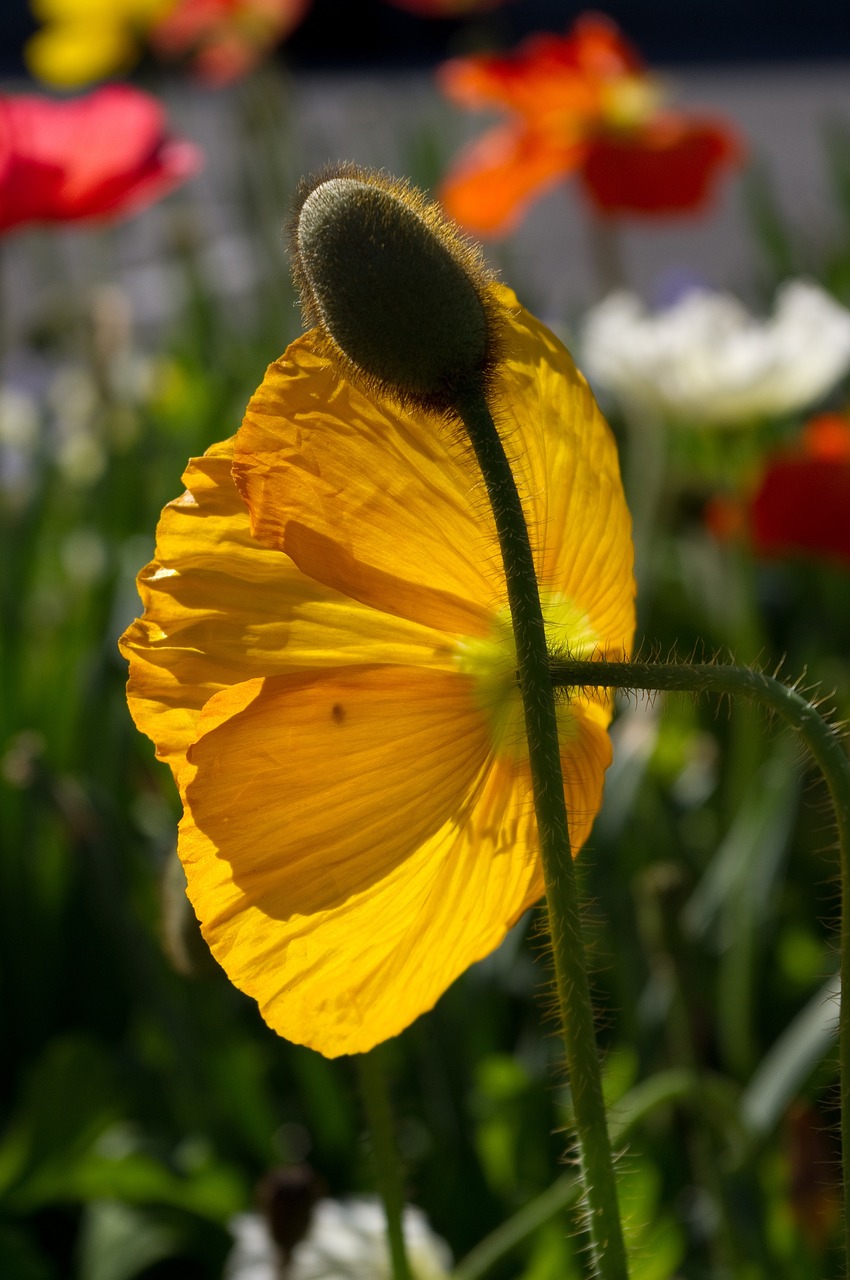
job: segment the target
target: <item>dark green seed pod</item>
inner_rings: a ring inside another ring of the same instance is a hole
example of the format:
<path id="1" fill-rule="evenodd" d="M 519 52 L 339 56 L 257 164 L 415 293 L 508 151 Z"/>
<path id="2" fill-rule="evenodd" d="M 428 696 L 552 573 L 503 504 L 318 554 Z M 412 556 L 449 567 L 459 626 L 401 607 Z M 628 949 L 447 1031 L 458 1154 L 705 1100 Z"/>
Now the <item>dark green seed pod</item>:
<path id="1" fill-rule="evenodd" d="M 349 166 L 320 175 L 300 190 L 292 231 L 294 270 L 301 289 L 306 322 L 318 328 L 336 357 L 371 388 L 407 404 L 447 411 L 467 388 L 485 382 L 496 357 L 496 320 L 488 292 L 490 280 L 479 253 L 422 193 L 384 175 Z"/>

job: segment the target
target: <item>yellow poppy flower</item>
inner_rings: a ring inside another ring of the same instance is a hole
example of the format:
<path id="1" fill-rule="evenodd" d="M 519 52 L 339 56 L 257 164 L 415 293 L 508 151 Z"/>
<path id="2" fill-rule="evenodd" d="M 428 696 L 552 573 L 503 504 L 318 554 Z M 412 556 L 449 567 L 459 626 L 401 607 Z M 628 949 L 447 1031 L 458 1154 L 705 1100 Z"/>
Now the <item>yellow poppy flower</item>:
<path id="1" fill-rule="evenodd" d="M 144 35 L 173 8 L 175 0 L 31 0 L 32 13 L 43 25 L 25 45 L 25 58 L 29 70 L 38 79 L 61 88 L 76 88 L 128 72 L 140 59 Z"/>
<path id="2" fill-rule="evenodd" d="M 408 1026 L 467 966 L 491 952 L 543 888 L 506 592 L 493 521 L 471 451 L 436 416 L 366 394 L 330 362 L 311 331 L 269 368 L 236 436 L 189 464 L 185 494 L 164 509 L 155 559 L 139 576 L 145 614 L 121 639 L 130 664 L 129 700 L 134 717 L 173 769 L 184 805 L 179 845 L 194 906 L 211 949 L 234 983 L 259 1001 L 264 1018 L 279 1034 L 330 1055 L 364 1051 Z M 488 397 L 515 467 L 533 543 L 550 644 L 555 651 L 621 657 L 630 648 L 634 626 L 631 530 L 613 440 L 584 380 L 559 342 L 502 287 L 491 286 L 502 324 L 502 353 Z M 582 846 L 598 808 L 609 754 L 609 700 L 589 691 L 565 700 L 559 711 L 563 770 L 574 848 Z"/>

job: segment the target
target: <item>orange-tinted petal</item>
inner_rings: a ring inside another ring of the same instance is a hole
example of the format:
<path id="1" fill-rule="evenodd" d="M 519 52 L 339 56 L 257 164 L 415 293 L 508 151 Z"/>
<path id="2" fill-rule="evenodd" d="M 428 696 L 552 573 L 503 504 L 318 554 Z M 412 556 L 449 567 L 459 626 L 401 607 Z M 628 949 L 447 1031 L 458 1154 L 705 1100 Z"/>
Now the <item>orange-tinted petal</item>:
<path id="1" fill-rule="evenodd" d="M 804 427 L 801 442 L 802 451 L 806 456 L 850 464 L 850 420 L 845 414 L 824 412 L 810 419 Z"/>
<path id="2" fill-rule="evenodd" d="M 532 201 L 574 171 L 584 156 L 585 145 L 580 134 L 539 132 L 522 125 L 509 124 L 487 132 L 462 153 L 441 185 L 440 199 L 449 215 L 468 230 L 480 236 L 502 236 L 516 226 Z"/>
<path id="3" fill-rule="evenodd" d="M 206 707 L 182 782 L 186 814 L 181 827 L 180 851 L 206 940 L 233 982 L 259 1002 L 265 1020 L 281 1035 L 332 1056 L 365 1050 L 397 1033 L 425 1011 L 466 967 L 494 949 L 517 918 L 543 891 L 527 763 L 491 758 L 485 721 L 474 703 L 470 680 L 456 675 L 377 667 L 253 681 L 218 694 Z M 576 720 L 563 745 L 562 757 L 574 852 L 580 847 L 598 810 L 611 745 L 605 730 L 590 717 Z"/>
<path id="4" fill-rule="evenodd" d="M 723 122 L 665 115 L 636 131 L 599 134 L 589 145 L 580 173 L 584 189 L 594 207 L 605 214 L 677 214 L 701 211 L 712 197 L 717 180 L 723 170 L 741 163 L 744 149 L 737 134 Z"/>
<path id="5" fill-rule="evenodd" d="M 207 941 L 233 981 L 259 1001 L 265 1017 L 280 1034 L 330 1054 L 360 1051 L 396 1033 L 427 1008 L 468 964 L 492 950 L 519 914 L 541 892 L 529 799 L 513 785 L 513 770 L 488 770 L 487 723 L 474 705 L 470 680 L 459 675 L 377 667 L 250 682 L 216 696 L 205 710 L 182 788 L 187 809 L 179 846 Z"/>
<path id="6" fill-rule="evenodd" d="M 303 575 L 285 554 L 259 544 L 251 535 L 247 510 L 231 478 L 233 441 L 227 441 L 190 463 L 184 477 L 188 491 L 164 509 L 157 534 L 157 559 L 140 572 L 138 584 L 145 612 L 123 635 L 120 648 L 130 663 L 128 699 L 136 724 L 156 742 L 158 754 L 176 770 L 181 766 L 188 744 L 194 740 L 200 710 L 214 693 L 248 678 L 350 663 L 452 664 L 442 634 L 370 609 Z"/>
<path id="7" fill-rule="evenodd" d="M 613 702 L 609 693 L 588 691 L 576 694 L 558 711 L 561 761 L 572 853 L 575 857 L 590 835 L 592 826 L 601 806 L 605 772 L 611 763 L 612 749 L 607 728 L 612 716 Z"/>
<path id="8" fill-rule="evenodd" d="M 297 342 L 269 371 L 238 435 L 234 473 L 249 502 L 255 536 L 267 545 L 283 547 L 307 574 L 370 605 L 463 636 L 486 635 L 506 596 L 493 525 L 471 463 L 444 426 L 430 418 L 371 403 L 313 352 L 310 336 Z M 630 519 L 623 495 L 614 441 L 585 383 L 562 344 L 518 304 L 509 289 L 494 290 L 503 316 L 504 356 L 492 386 L 491 403 L 518 472 L 542 586 L 555 600 L 568 600 L 588 620 L 597 643 L 618 654 L 630 645 L 634 622 Z"/>
<path id="9" fill-rule="evenodd" d="M 513 53 L 505 55 L 478 55 L 450 60 L 439 69 L 438 81 L 443 91 L 460 105 L 471 108 L 501 107 L 532 120 L 547 116 L 557 108 L 565 119 L 570 114 L 582 120 L 600 109 L 600 85 L 621 76 L 640 73 L 643 63 L 614 24 L 602 15 L 587 14 L 580 17 L 565 37 L 549 34 L 535 35 L 522 42 Z"/>
<path id="10" fill-rule="evenodd" d="M 495 535 L 472 459 L 433 415 L 403 411 L 389 402 L 368 397 L 317 352 L 314 334 L 292 343 L 283 357 L 269 367 L 264 382 L 251 401 L 236 440 L 234 476 L 249 505 L 254 536 L 265 545 L 285 550 L 306 574 L 362 602 L 450 633 L 475 636 L 487 628 L 490 606 L 501 594 L 500 574 L 494 565 Z"/>
<path id="11" fill-rule="evenodd" d="M 591 647 L 618 657 L 630 649 L 635 625 L 631 521 L 622 486 L 616 444 L 588 386 L 566 349 L 538 319 L 517 306 L 513 315 L 510 352 L 493 395 L 494 415 L 510 453 L 526 513 L 544 605 L 546 600 L 567 601 L 586 619 L 586 637 L 592 637 Z M 562 634 L 552 634 L 550 643 L 579 651 L 586 642 L 585 635 L 570 634 L 566 625 Z M 557 621 L 558 611 L 553 609 L 551 622 Z"/>

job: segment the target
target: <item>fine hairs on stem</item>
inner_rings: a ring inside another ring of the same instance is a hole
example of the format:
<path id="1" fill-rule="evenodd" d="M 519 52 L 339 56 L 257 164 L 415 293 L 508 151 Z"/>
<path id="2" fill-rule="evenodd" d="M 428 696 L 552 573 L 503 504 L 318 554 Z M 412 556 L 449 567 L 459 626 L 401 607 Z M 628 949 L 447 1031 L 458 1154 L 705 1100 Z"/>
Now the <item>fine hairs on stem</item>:
<path id="1" fill-rule="evenodd" d="M 292 221 L 293 256 L 306 316 L 316 326 L 329 355 L 371 392 L 398 404 L 462 424 L 478 462 L 496 525 L 514 638 L 563 1032 L 573 1097 L 577 1143 L 586 1194 L 594 1269 L 601 1280 L 627 1280 L 628 1271 L 619 1213 L 584 950 L 582 917 L 573 867 L 562 773 L 555 699 L 535 565 L 520 495 L 487 401 L 494 370 L 502 356 L 499 317 L 479 256 L 435 207 L 412 189 L 381 174 L 345 166 L 318 176 L 301 190 Z M 395 1280 L 403 1280 L 403 1262 L 400 1257 Z"/>
<path id="2" fill-rule="evenodd" d="M 829 723 L 817 709 L 819 700 L 761 671 L 716 663 L 634 662 L 587 661 L 556 657 L 549 665 L 554 688 L 598 687 L 653 692 L 659 691 L 705 693 L 752 700 L 791 726 L 802 739 L 825 778 L 834 809 L 838 839 L 841 888 L 840 949 L 840 975 L 842 991 L 850 991 L 850 761 L 841 727 Z M 842 998 L 839 1019 L 840 1092 L 845 1262 L 850 1274 L 850 1223 L 846 1209 L 850 1202 L 850 1011 Z"/>

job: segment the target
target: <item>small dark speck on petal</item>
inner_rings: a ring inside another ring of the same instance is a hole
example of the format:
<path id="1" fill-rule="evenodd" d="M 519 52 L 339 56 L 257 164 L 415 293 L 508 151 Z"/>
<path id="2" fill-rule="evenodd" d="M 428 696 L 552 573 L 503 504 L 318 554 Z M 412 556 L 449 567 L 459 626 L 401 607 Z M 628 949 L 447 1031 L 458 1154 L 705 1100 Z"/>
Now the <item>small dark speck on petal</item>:
<path id="1" fill-rule="evenodd" d="M 338 724 L 342 723 L 344 721 L 346 714 L 344 706 L 340 703 L 335 703 L 331 710 L 332 719 Z"/>

